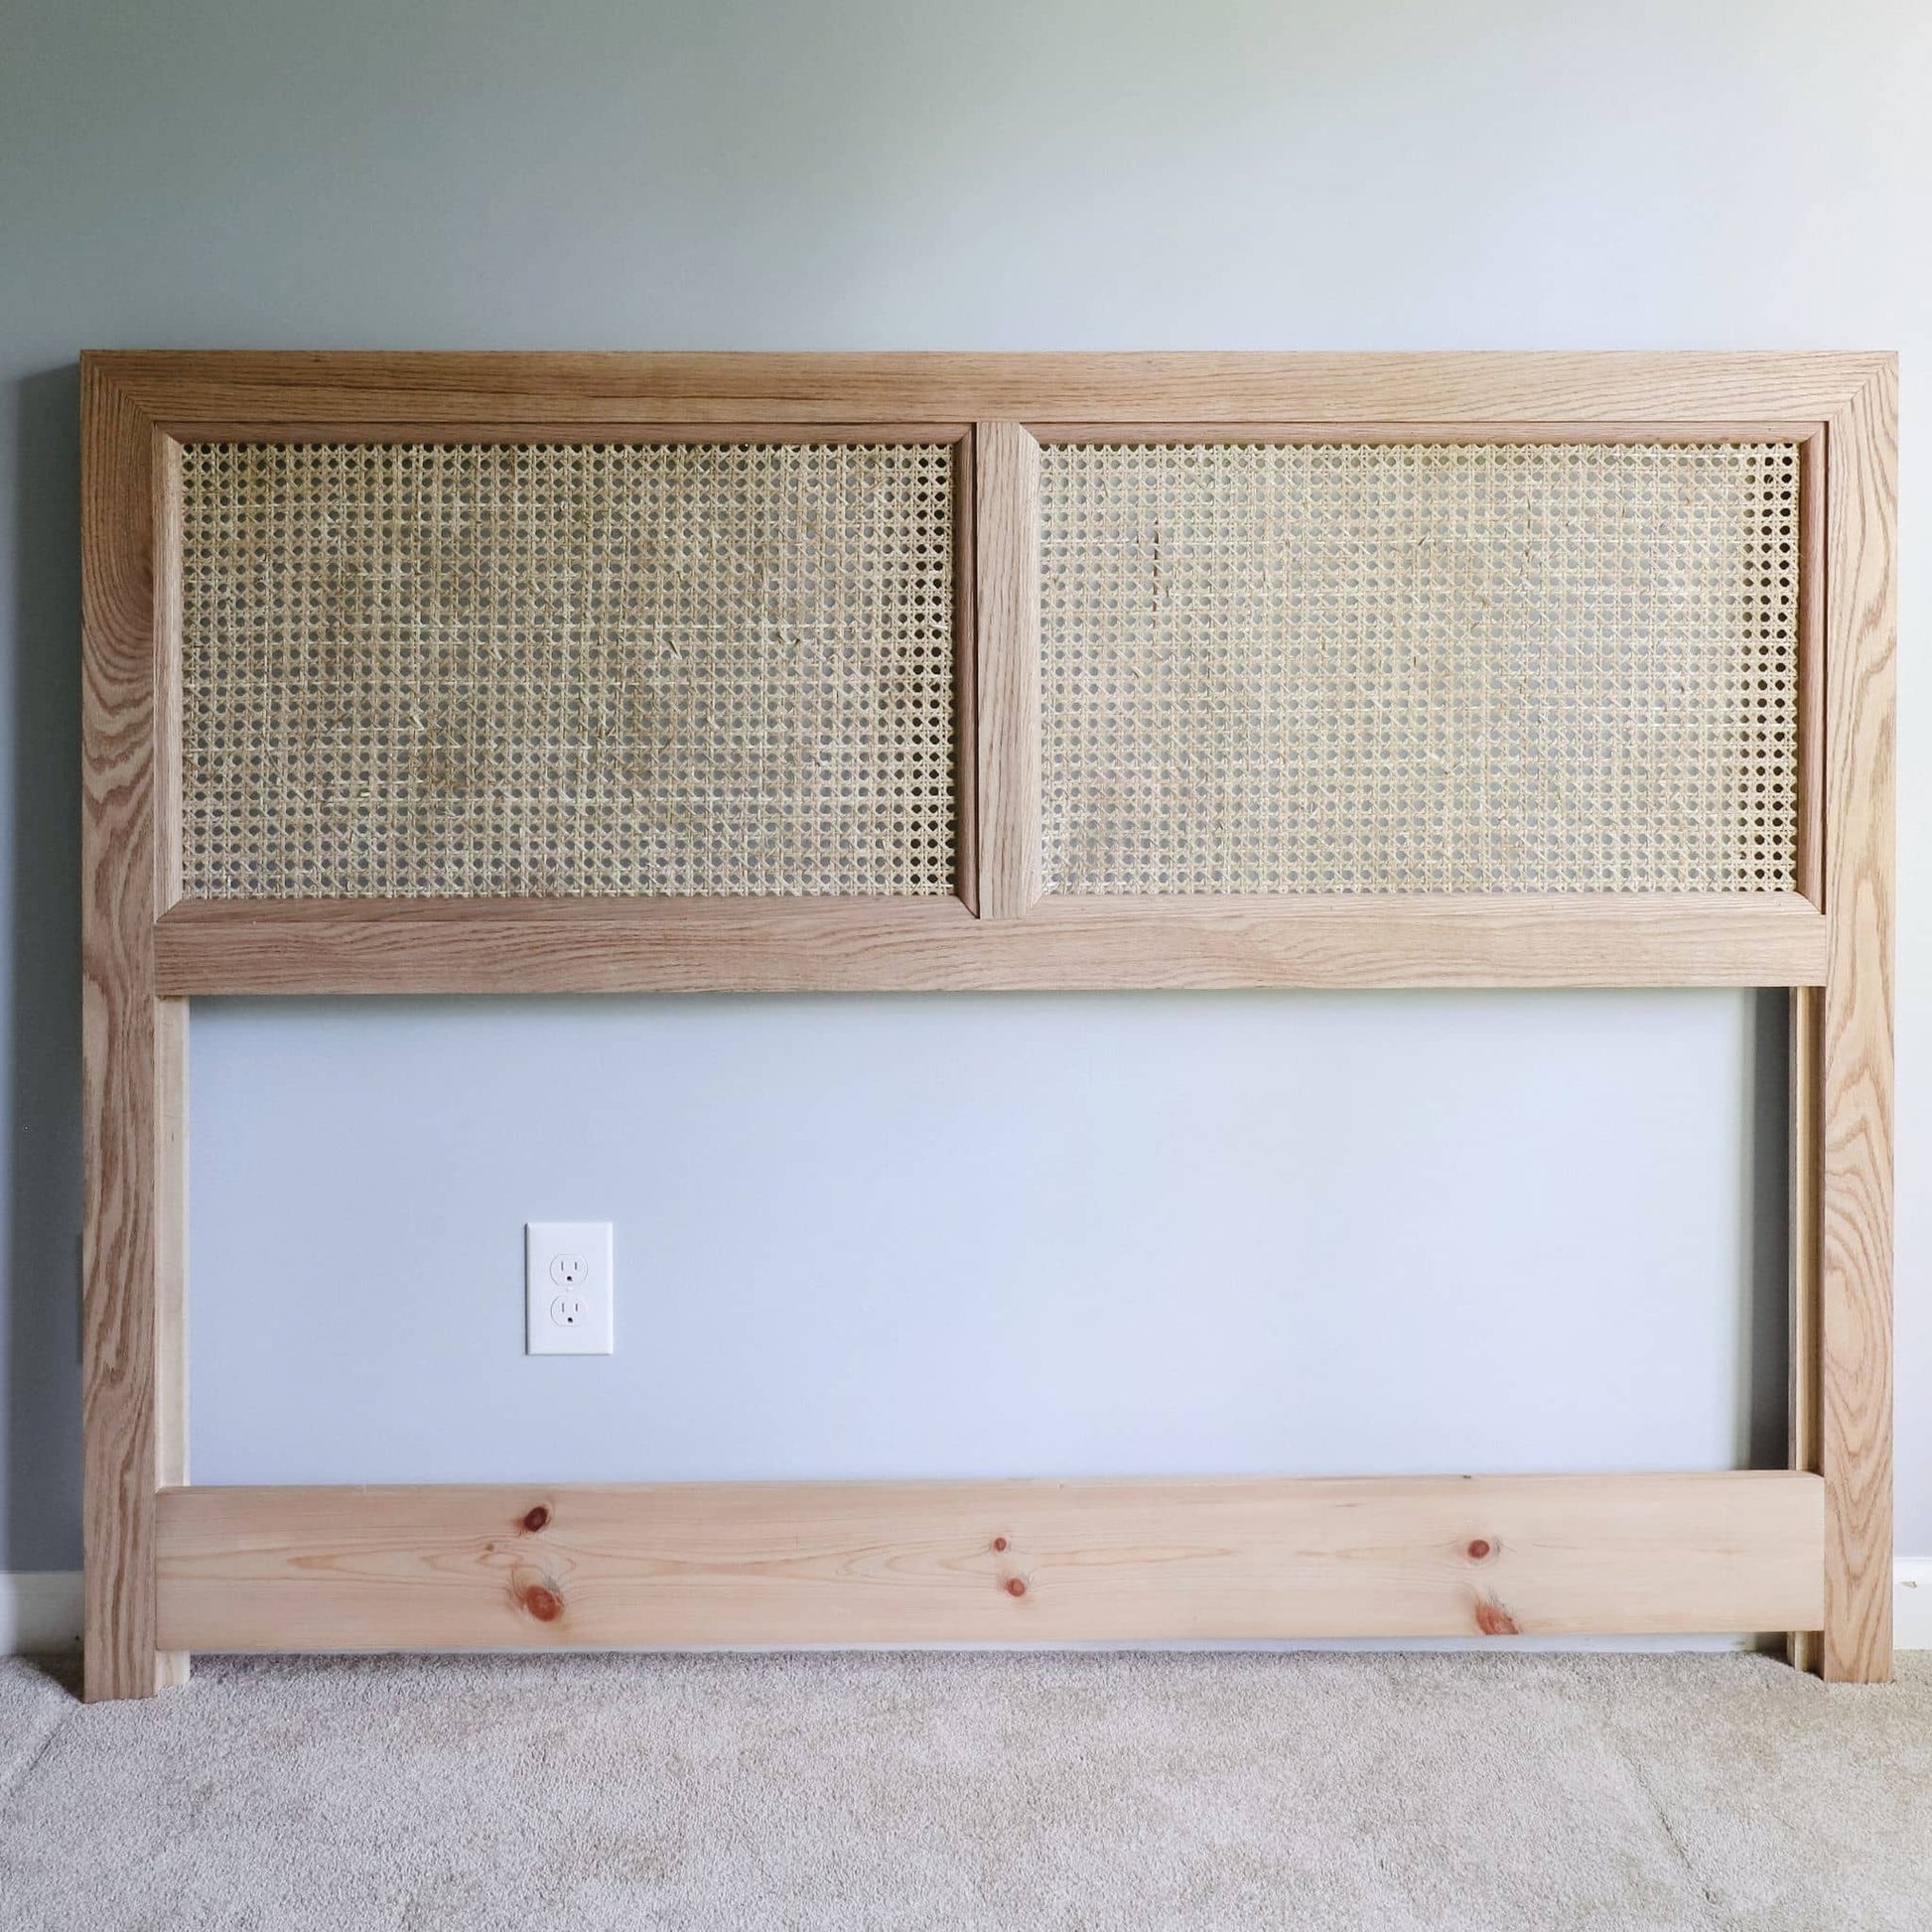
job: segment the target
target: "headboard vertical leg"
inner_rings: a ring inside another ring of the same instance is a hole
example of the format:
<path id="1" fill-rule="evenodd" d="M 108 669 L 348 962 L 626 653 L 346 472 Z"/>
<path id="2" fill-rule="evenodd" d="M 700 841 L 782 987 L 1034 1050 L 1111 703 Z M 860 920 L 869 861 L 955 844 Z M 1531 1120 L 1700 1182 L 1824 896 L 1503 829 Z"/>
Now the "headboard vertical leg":
<path id="1" fill-rule="evenodd" d="M 1831 421 L 1828 463 L 1824 893 L 1830 932 L 1820 1034 L 1819 1318 L 1819 1467 L 1827 1488 L 1826 1604 L 1821 1667 L 1828 1682 L 1885 1682 L 1892 1672 L 1892 887 L 1894 725 L 1896 372 L 1887 362 Z"/>
<path id="2" fill-rule="evenodd" d="M 183 1311 L 186 1002 L 155 998 L 155 923 L 168 874 L 159 854 L 172 840 L 169 802 L 157 803 L 156 691 L 168 683 L 170 635 L 165 610 L 173 576 L 166 440 L 96 358 L 83 362 L 82 920 L 83 1147 L 84 1171 L 82 1367 L 85 1694 L 89 1701 L 146 1696 L 187 1676 L 187 1657 L 161 1653 L 157 1643 L 156 1488 L 186 1479 Z"/>

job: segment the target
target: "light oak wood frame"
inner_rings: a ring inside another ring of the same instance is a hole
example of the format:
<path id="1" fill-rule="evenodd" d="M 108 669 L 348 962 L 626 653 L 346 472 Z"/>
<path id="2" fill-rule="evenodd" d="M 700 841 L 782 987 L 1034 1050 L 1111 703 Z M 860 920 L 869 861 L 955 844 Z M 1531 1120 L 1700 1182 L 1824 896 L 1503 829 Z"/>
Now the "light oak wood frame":
<path id="1" fill-rule="evenodd" d="M 101 352 L 83 358 L 83 595 L 86 1695 L 127 1698 L 182 1679 L 193 1648 L 355 1648 L 1791 1629 L 1794 1659 L 1838 1681 L 1890 1673 L 1891 877 L 1895 361 L 1885 354 L 1005 355 L 259 354 Z M 1728 984 L 1792 988 L 1792 1469 L 1784 1473 L 1537 1477 L 268 1489 L 187 1487 L 184 1335 L 186 1000 L 197 994 L 718 989 Z M 960 881 L 956 899 L 196 902 L 181 898 L 177 694 L 180 444 L 200 440 L 816 438 L 950 438 L 959 446 Z M 1036 442 L 1118 432 L 1139 438 L 1688 440 L 1774 437 L 1803 443 L 1799 891 L 1783 896 L 1053 900 L 1037 897 Z"/>

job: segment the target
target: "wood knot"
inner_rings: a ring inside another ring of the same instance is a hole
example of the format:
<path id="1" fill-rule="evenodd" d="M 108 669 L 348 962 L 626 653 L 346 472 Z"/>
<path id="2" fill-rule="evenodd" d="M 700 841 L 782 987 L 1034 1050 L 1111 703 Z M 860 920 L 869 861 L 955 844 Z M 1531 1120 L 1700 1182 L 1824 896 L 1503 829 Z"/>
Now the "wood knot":
<path id="1" fill-rule="evenodd" d="M 1014 1597 L 1021 1597 L 1027 1593 L 1027 1586 L 1024 1580 L 1016 1577 L 1007 1581 L 1004 1587 L 1007 1592 Z"/>
<path id="2" fill-rule="evenodd" d="M 564 1607 L 562 1592 L 550 1579 L 530 1579 L 526 1574 L 512 1581 L 512 1594 L 519 1607 L 540 1622 L 553 1622 L 562 1615 Z"/>
<path id="3" fill-rule="evenodd" d="M 1490 1598 L 1478 1595 L 1475 1605 L 1475 1621 L 1481 1633 L 1488 1636 L 1496 1636 L 1520 1634 L 1518 1624 L 1502 1605 Z"/>
<path id="4" fill-rule="evenodd" d="M 1466 1547 L 1466 1555 L 1471 1562 L 1479 1563 L 1489 1560 L 1494 1553 L 1493 1545 L 1488 1539 L 1478 1538 L 1470 1541 Z"/>
<path id="5" fill-rule="evenodd" d="M 533 1534 L 542 1531 L 547 1525 L 550 1519 L 549 1509 L 543 1505 L 538 1505 L 531 1508 L 522 1518 L 522 1529 Z"/>
<path id="6" fill-rule="evenodd" d="M 998 1536 L 993 1539 L 992 1548 L 995 1552 L 1005 1552 L 1009 1546 L 1009 1540 L 1004 1536 Z"/>

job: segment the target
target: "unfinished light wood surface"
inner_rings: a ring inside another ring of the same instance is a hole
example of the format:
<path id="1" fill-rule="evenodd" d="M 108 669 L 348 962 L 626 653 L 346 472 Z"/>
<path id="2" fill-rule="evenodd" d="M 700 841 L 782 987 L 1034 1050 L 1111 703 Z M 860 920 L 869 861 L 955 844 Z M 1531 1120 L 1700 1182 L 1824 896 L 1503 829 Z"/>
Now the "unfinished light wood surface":
<path id="1" fill-rule="evenodd" d="M 1669 1475 L 518 1486 L 179 1489 L 161 1495 L 160 1598 L 163 1640 L 190 1649 L 927 1643 L 1722 1631 L 1769 1613 L 1797 1628 L 1822 1617 L 1823 1484 L 1811 1475 L 1748 1472 Z"/>
<path id="2" fill-rule="evenodd" d="M 1795 890 L 1815 903 L 1823 904 L 1825 764 L 1822 753 L 1825 716 L 1827 534 L 1827 500 L 1828 435 L 1823 428 L 1800 440 L 1800 491 L 1797 647 L 1798 808 Z"/>
<path id="3" fill-rule="evenodd" d="M 207 424 L 281 434 L 281 426 L 383 425 L 389 433 L 450 425 L 737 424 L 742 425 L 1013 420 L 1025 423 L 1271 423 L 1333 428 L 1366 424 L 1698 425 L 1817 425 L 1893 359 L 1881 353 L 1820 352 L 971 353 L 344 352 L 101 351 L 87 359 L 111 375 L 130 405 L 177 437 L 201 436 Z"/>
<path id="4" fill-rule="evenodd" d="M 1787 1025 L 1788 1081 L 1787 1094 L 1788 1387 L 1787 1420 L 1788 1466 L 1795 1471 L 1816 1473 L 1819 1468 L 1819 1275 L 1822 1256 L 1818 1220 L 1820 1169 L 1820 993 L 1817 987 L 1793 987 L 1789 995 Z M 1821 1631 L 1795 1630 L 1787 1633 L 1787 1656 L 1795 1668 L 1814 1673 L 1820 1670 Z"/>
<path id="5" fill-rule="evenodd" d="M 969 427 L 954 442 L 953 559 L 954 797 L 955 893 L 967 911 L 977 915 L 979 898 L 979 749 L 980 709 L 978 673 L 978 550 L 976 510 L 978 485 L 973 432 Z"/>
<path id="6" fill-rule="evenodd" d="M 1819 1464 L 1828 1488 L 1827 1599 L 1822 1668 L 1831 1681 L 1872 1681 L 1892 1672 L 1892 918 L 1894 733 L 1896 376 L 1889 362 L 1871 374 L 1834 417 L 1829 434 L 1824 889 L 1830 943 L 1820 1025 L 1819 1123 Z"/>
<path id="7" fill-rule="evenodd" d="M 157 1485 L 186 1479 L 183 1279 L 186 1004 L 156 998 L 153 953 L 158 881 L 155 729 L 156 637 L 166 629 L 167 572 L 155 572 L 158 453 L 151 423 L 92 367 L 83 386 L 82 776 L 83 1331 L 82 1364 L 86 1694 L 91 1698 L 140 1696 L 185 1677 L 187 1660 L 157 1646 L 154 1617 L 154 1497 Z"/>
<path id="8" fill-rule="evenodd" d="M 1712 896 L 1440 895 L 1397 897 L 1041 898 L 1021 917 L 975 919 L 957 899 L 186 901 L 167 912 L 156 929 L 158 984 L 169 994 L 706 990 L 759 991 L 1472 986 L 1804 985 L 1824 977 L 1825 918 L 1797 896 L 1762 895 L 1717 903 Z"/>
<path id="9" fill-rule="evenodd" d="M 978 644 L 980 862 L 977 908 L 982 919 L 1010 921 L 1026 914 L 1039 896 L 1038 445 L 1024 429 L 1010 421 L 979 424 L 975 435 Z"/>
<path id="10" fill-rule="evenodd" d="M 1786 1628 L 1832 1678 L 1872 1680 L 1889 1672 L 1890 861 L 1894 363 L 1869 354 L 1030 355 L 228 354 L 116 352 L 85 357 L 83 734 L 87 1225 L 85 1358 L 88 1696 L 141 1696 L 182 1675 L 191 1647 L 856 1641 Z M 1794 1102 L 1794 1339 L 1792 1474 L 522 1489 L 189 1490 L 181 1368 L 185 1001 L 192 994 L 1056 987 L 1462 986 L 1767 985 L 1795 988 L 1796 1035 L 1816 1040 Z M 572 440 L 944 440 L 956 444 L 957 899 L 191 902 L 180 897 L 178 457 L 182 441 Z M 1796 894 L 1054 899 L 1038 893 L 1036 445 L 1106 432 L 1134 440 L 1785 441 L 1802 444 L 1799 857 Z"/>

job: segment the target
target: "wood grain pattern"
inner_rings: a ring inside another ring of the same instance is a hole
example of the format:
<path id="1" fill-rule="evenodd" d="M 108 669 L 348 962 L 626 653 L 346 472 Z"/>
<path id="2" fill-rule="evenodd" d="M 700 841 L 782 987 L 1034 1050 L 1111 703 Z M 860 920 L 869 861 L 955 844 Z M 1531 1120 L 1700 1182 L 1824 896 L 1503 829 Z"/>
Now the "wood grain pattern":
<path id="1" fill-rule="evenodd" d="M 1825 893 L 1830 938 L 1821 1027 L 1819 1449 L 1828 1502 L 1823 1671 L 1831 1681 L 1879 1682 L 1891 1674 L 1892 1358 L 1892 1019 L 1896 426 L 1896 373 L 1888 358 L 1831 423 L 1828 453 Z"/>
<path id="2" fill-rule="evenodd" d="M 84 1215 L 83 1230 L 83 1521 L 85 1545 L 85 1694 L 91 1699 L 147 1695 L 186 1674 L 186 1658 L 157 1654 L 153 1570 L 155 1486 L 184 1472 L 180 1318 L 183 1007 L 154 998 L 153 961 L 157 883 L 154 733 L 157 591 L 153 570 L 156 447 L 150 423 L 99 367 L 89 365 L 82 383 L 82 992 Z"/>
<path id="3" fill-rule="evenodd" d="M 1516 444 L 1693 444 L 1713 442 L 1801 442 L 1822 433 L 1823 422 L 1815 416 L 1801 419 L 1713 421 L 1679 420 L 1543 422 L 1459 417 L 1442 421 L 1273 420 L 1265 422 L 1139 420 L 1096 422 L 1041 421 L 1025 425 L 1043 446 L 1089 443 L 1320 444 L 1344 442 L 1350 445 L 1507 443 Z"/>
<path id="4" fill-rule="evenodd" d="M 179 1485 L 189 1481 L 189 1367 L 187 1351 L 188 1073 L 188 1002 L 157 999 L 152 1002 L 155 1053 L 154 1456 L 160 1484 Z M 150 441 L 154 490 L 153 577 L 154 800 L 153 805 L 154 906 L 162 910 L 179 899 L 182 888 L 182 841 L 180 744 L 182 612 L 180 444 L 156 435 Z M 187 1650 L 161 1650 L 156 1656 L 156 1683 L 160 1689 L 188 1682 L 191 1659 Z"/>
<path id="5" fill-rule="evenodd" d="M 1827 500 L 1828 436 L 1822 428 L 1802 442 L 1800 450 L 1800 501 L 1797 635 L 1797 798 L 1798 812 L 1794 874 L 1795 889 L 1814 903 L 1823 906 L 1825 685 L 1827 642 L 1825 625 L 1828 565 Z"/>
<path id="6" fill-rule="evenodd" d="M 189 1369 L 187 1323 L 188 1218 L 188 1035 L 190 1009 L 186 1000 L 152 1000 L 155 1059 L 153 1345 L 154 1363 L 153 1423 L 155 1466 L 159 1485 L 182 1485 L 190 1480 Z M 162 1646 L 155 1655 L 155 1688 L 164 1689 L 188 1683 L 192 1671 L 189 1650 Z"/>
<path id="7" fill-rule="evenodd" d="M 833 444 L 961 444 L 970 440 L 973 425 L 939 421 L 918 422 L 881 421 L 844 422 L 804 417 L 791 422 L 718 420 L 684 421 L 628 418 L 492 420 L 484 418 L 456 418 L 426 423 L 394 416 L 379 420 L 324 420 L 309 422 L 199 419 L 173 422 L 167 432 L 170 441 L 248 443 L 267 441 L 291 445 L 411 443 L 425 446 L 571 443 L 617 446 L 705 443 Z"/>
<path id="8" fill-rule="evenodd" d="M 1821 1614 L 1822 1483 L 1811 1475 L 1744 1473 L 1647 1475 L 412 1487 L 178 1489 L 161 1494 L 160 1601 L 164 1639 L 197 1650 L 863 1644 L 1717 1631 L 1815 1624 Z"/>
<path id="9" fill-rule="evenodd" d="M 281 424 L 592 423 L 662 420 L 741 423 L 1012 420 L 1022 422 L 1534 423 L 1819 422 L 1887 360 L 1868 353 L 1348 353 L 903 354 L 277 352 L 100 351 L 94 355 L 139 406 L 176 434 L 201 434 L 200 424 L 255 424 L 259 435 Z"/>
<path id="10" fill-rule="evenodd" d="M 979 899 L 979 743 L 977 477 L 974 433 L 970 430 L 954 444 L 953 504 L 954 797 L 955 893 L 968 911 L 977 914 Z"/>
<path id="11" fill-rule="evenodd" d="M 987 921 L 1024 918 L 1040 892 L 1039 569 L 1039 450 L 1034 439 L 1014 422 L 980 423 L 975 435 L 979 722 L 979 916 Z"/>
<path id="12" fill-rule="evenodd" d="M 940 1641 L 1787 1627 L 1830 1677 L 1870 1680 L 1889 1672 L 1891 694 L 1895 369 L 1877 354 L 1036 355 L 231 354 L 128 352 L 83 357 L 83 1009 L 87 1178 L 84 1396 L 89 1696 L 140 1696 L 185 1674 L 187 1648 L 716 1641 Z M 194 993 L 1424 985 L 1788 985 L 1811 1057 L 1795 1072 L 1794 1458 L 1823 1473 L 1711 1476 L 340 1491 L 187 1490 L 183 1306 L 186 996 Z M 176 904 L 172 436 L 230 439 L 950 439 L 960 442 L 961 899 Z M 1028 754 L 1028 431 L 1046 435 L 1583 440 L 1777 437 L 1807 442 L 1801 573 L 1806 784 L 1799 896 L 1029 901 L 1036 888 L 1037 742 Z M 1004 611 L 991 619 L 977 522 L 990 507 L 1004 519 Z M 971 796 L 989 758 L 975 719 L 995 734 L 996 796 Z M 1010 688 L 975 692 L 982 654 Z M 1002 837 L 998 854 L 970 849 L 982 823 Z"/>
<path id="13" fill-rule="evenodd" d="M 181 899 L 183 889 L 182 751 L 183 595 L 181 570 L 183 529 L 183 472 L 181 444 L 157 435 L 151 442 L 154 632 L 150 648 L 154 696 L 153 726 L 153 831 L 156 910 L 164 910 Z"/>
<path id="14" fill-rule="evenodd" d="M 1788 1305 L 1788 1467 L 1813 1474 L 1819 1469 L 1819 1274 L 1821 1254 L 1818 1219 L 1818 1193 L 1821 1171 L 1820 1058 L 1821 990 L 1803 986 L 1790 990 L 1788 1020 L 1788 1228 L 1789 1262 Z M 1821 1631 L 1788 1631 L 1787 1656 L 1794 1668 L 1815 1674 L 1821 1666 Z"/>
<path id="15" fill-rule="evenodd" d="M 780 991 L 1454 986 L 1806 985 L 1824 977 L 1825 917 L 1797 896 L 1443 895 L 1402 897 L 1039 898 L 1023 919 L 977 919 L 956 899 L 814 899 L 186 901 L 166 913 L 156 932 L 158 986 L 169 996 L 225 994 L 688 990 Z"/>

